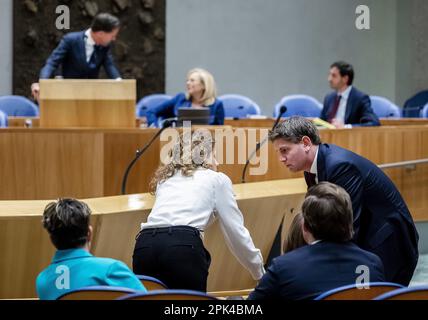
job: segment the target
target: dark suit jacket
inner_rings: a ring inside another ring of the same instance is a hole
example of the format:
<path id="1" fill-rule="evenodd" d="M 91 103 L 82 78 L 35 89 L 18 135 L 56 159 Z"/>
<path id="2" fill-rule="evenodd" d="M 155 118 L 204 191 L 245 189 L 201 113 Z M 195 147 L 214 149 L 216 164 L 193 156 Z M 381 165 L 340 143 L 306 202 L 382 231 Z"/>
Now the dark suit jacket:
<path id="1" fill-rule="evenodd" d="M 302 247 L 274 259 L 254 291 L 249 296 L 249 300 L 280 299 L 292 300 L 309 299 L 313 299 L 319 295 L 327 291 L 341 286 L 353 284 L 357 283 L 357 278 L 363 274 L 356 272 L 358 266 L 367 266 L 369 269 L 370 282 L 385 281 L 382 263 L 380 259 L 375 255 L 360 248 L 351 242 L 341 243 L 325 242 L 323 241 L 316 244 Z"/>
<path id="2" fill-rule="evenodd" d="M 184 107 L 188 107 L 190 108 L 192 104 L 190 100 L 187 100 L 184 93 L 180 93 L 171 99 L 153 108 L 147 110 L 146 115 L 149 127 L 153 123 L 157 125 L 158 118 L 164 118 L 162 119 L 177 117 L 178 113 L 178 108 Z M 224 125 L 224 109 L 223 104 L 220 100 L 216 99 L 214 103 L 206 107 L 210 108 L 210 125 Z"/>
<path id="3" fill-rule="evenodd" d="M 386 280 L 406 285 L 410 282 L 412 276 L 418 260 L 418 235 L 410 213 L 401 195 L 391 180 L 372 162 L 350 151 L 334 145 L 322 144 L 319 147 L 317 165 L 319 182 L 326 181 L 342 186 L 349 194 L 352 200 L 354 219 L 354 229 L 355 233 L 354 240 L 359 247 L 374 253 L 380 257 L 385 268 Z"/>
<path id="4" fill-rule="evenodd" d="M 93 61 L 87 62 L 85 44 L 85 32 L 78 32 L 70 33 L 64 36 L 56 49 L 52 53 L 40 73 L 40 79 L 47 79 L 52 77 L 59 66 L 62 65 L 62 76 L 66 79 L 98 79 L 100 69 L 103 65 L 110 79 L 115 79 L 120 77 L 120 74 L 114 65 L 110 47 L 100 47 L 100 49 L 96 51 Z"/>
<path id="5" fill-rule="evenodd" d="M 380 124 L 379 120 L 377 116 L 371 107 L 371 101 L 368 95 L 358 90 L 354 87 L 352 87 L 348 98 L 345 115 L 345 124 L 350 124 L 354 126 L 379 126 Z M 324 104 L 323 108 L 321 112 L 321 120 L 327 121 L 332 108 L 333 108 L 336 99 L 337 93 L 333 92 L 326 96 L 324 100 Z"/>

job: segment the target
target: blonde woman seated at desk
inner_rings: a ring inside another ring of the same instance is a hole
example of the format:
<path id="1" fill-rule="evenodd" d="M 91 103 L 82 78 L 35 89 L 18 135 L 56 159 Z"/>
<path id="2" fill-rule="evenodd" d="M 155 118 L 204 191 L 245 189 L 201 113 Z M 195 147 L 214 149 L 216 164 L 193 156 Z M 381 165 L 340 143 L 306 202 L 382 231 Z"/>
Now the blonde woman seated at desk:
<path id="1" fill-rule="evenodd" d="M 134 273 L 152 276 L 161 280 L 170 288 L 206 291 L 208 274 L 211 258 L 202 241 L 203 233 L 214 220 L 218 218 L 222 232 L 229 248 L 242 265 L 249 271 L 255 280 L 259 280 L 264 273 L 263 260 L 260 250 L 255 247 L 249 232 L 245 227 L 243 217 L 237 205 L 233 192 L 231 180 L 225 175 L 216 171 L 216 161 L 213 155 L 213 141 L 206 136 L 194 134 L 191 144 L 191 150 L 188 142 L 181 135 L 170 152 L 171 162 L 157 170 L 151 184 L 152 191 L 156 196 L 156 201 L 146 223 L 142 223 L 141 231 L 137 237 L 133 258 L 133 267 Z"/>
<path id="2" fill-rule="evenodd" d="M 196 68 L 189 71 L 187 75 L 186 85 L 187 93 L 180 93 L 171 99 L 155 107 L 148 110 L 146 114 L 148 126 L 157 126 L 159 119 L 164 119 L 177 117 L 179 108 L 210 108 L 210 125 L 224 125 L 224 110 L 223 103 L 216 98 L 217 92 L 215 81 L 211 73 L 201 68 Z"/>

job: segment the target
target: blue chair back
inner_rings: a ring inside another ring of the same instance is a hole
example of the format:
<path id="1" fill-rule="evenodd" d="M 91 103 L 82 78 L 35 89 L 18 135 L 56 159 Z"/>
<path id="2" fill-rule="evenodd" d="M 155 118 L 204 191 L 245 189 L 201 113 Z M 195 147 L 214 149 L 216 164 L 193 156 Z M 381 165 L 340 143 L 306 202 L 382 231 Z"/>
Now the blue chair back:
<path id="1" fill-rule="evenodd" d="M 57 300 L 113 300 L 118 298 L 124 296 L 131 294 L 135 294 L 137 291 L 127 288 L 122 287 L 100 286 L 89 286 L 91 287 L 86 287 L 70 291 L 57 298 Z"/>
<path id="2" fill-rule="evenodd" d="M 370 96 L 371 104 L 371 106 L 375 114 L 380 118 L 388 118 L 392 117 L 397 118 L 401 118 L 401 112 L 399 107 L 394 104 L 389 100 L 383 97 L 377 96 Z"/>
<path id="3" fill-rule="evenodd" d="M 6 114 L 2 111 L 0 109 L 0 128 L 3 128 L 8 127 L 8 118 L 7 114 Z"/>
<path id="4" fill-rule="evenodd" d="M 172 98 L 171 96 L 164 94 L 152 94 L 142 98 L 137 104 L 136 107 L 136 117 L 138 118 L 145 117 L 148 109 L 155 107 Z"/>
<path id="5" fill-rule="evenodd" d="M 217 98 L 223 102 L 224 109 L 225 113 L 225 117 L 238 118 L 246 118 L 250 115 L 260 115 L 261 113 L 260 107 L 251 99 L 242 95 L 236 94 L 226 94 Z"/>
<path id="6" fill-rule="evenodd" d="M 195 291 L 191 290 L 171 289 L 166 290 L 158 290 L 150 291 L 146 293 L 137 293 L 124 296 L 117 299 L 118 300 L 218 300 L 218 299 L 203 292 Z"/>
<path id="7" fill-rule="evenodd" d="M 167 289 L 167 287 L 163 282 L 156 278 L 150 276 L 142 275 L 137 275 L 137 277 L 148 291 L 157 290 Z"/>
<path id="8" fill-rule="evenodd" d="M 296 116 L 311 117 L 320 117 L 322 109 L 322 105 L 319 101 L 312 97 L 307 95 L 302 95 L 289 95 L 282 98 L 279 103 L 275 106 L 273 114 L 274 117 L 277 117 L 279 113 L 282 106 L 286 106 L 287 110 L 283 116 L 286 117 Z"/>
<path id="9" fill-rule="evenodd" d="M 428 90 L 426 90 L 418 93 L 406 101 L 403 107 L 403 117 L 413 117 L 417 118 L 420 116 L 420 112 L 424 106 L 428 103 Z"/>
<path id="10" fill-rule="evenodd" d="M 373 300 L 428 300 L 428 285 L 423 285 L 425 286 L 418 286 L 399 289 L 392 291 L 388 292 L 377 297 Z"/>
<path id="11" fill-rule="evenodd" d="M 356 284 L 353 284 L 339 287 L 328 291 L 318 296 L 313 300 L 371 300 L 380 295 L 386 292 L 392 291 L 403 287 L 402 285 L 394 283 L 386 282 L 373 282 L 365 284 L 370 289 L 363 289 Z"/>
<path id="12" fill-rule="evenodd" d="M 0 99 L 0 110 L 7 114 L 10 117 L 39 117 L 39 110 L 36 104 L 24 97 L 18 96 L 2 96 Z"/>
<path id="13" fill-rule="evenodd" d="M 424 118 L 428 118 L 428 102 L 421 111 L 421 113 L 420 117 Z"/>

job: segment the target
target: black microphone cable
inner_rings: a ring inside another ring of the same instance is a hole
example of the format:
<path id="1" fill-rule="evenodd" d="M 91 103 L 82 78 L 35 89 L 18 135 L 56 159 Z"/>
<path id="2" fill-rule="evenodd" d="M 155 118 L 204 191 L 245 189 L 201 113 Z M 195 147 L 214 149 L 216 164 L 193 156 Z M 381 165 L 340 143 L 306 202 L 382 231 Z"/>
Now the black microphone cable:
<path id="1" fill-rule="evenodd" d="M 122 195 L 126 195 L 126 187 L 128 176 L 130 172 L 130 171 L 134 165 L 142 155 L 152 144 L 160 135 L 164 130 L 172 126 L 173 122 L 169 120 L 165 120 L 162 127 L 152 138 L 142 149 L 138 149 L 136 152 L 136 156 L 135 157 L 128 166 L 123 177 L 122 182 L 122 187 L 121 189 Z"/>
<path id="2" fill-rule="evenodd" d="M 249 156 L 247 160 L 243 170 L 241 179 L 241 183 L 246 183 L 245 178 L 246 172 L 250 162 L 253 157 L 254 157 L 258 150 L 260 150 L 261 146 L 265 144 L 268 139 L 268 137 L 267 136 L 264 140 L 258 143 L 257 142 L 256 148 L 253 153 Z M 284 105 L 285 106 L 281 106 L 278 116 L 272 128 L 272 130 L 274 130 L 278 124 L 282 116 L 286 111 L 287 113 L 287 107 Z"/>

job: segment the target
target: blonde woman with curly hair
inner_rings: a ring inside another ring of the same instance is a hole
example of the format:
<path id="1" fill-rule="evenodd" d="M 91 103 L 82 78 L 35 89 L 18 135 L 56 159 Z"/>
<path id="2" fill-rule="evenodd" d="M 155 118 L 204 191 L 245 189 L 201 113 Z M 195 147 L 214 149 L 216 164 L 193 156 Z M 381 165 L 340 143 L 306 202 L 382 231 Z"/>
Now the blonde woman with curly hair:
<path id="1" fill-rule="evenodd" d="M 214 125 L 224 125 L 224 110 L 223 103 L 217 99 L 217 93 L 216 84 L 213 75 L 209 72 L 201 68 L 194 68 L 188 72 L 186 82 L 186 92 L 177 94 L 175 97 L 155 107 L 148 110 L 146 114 L 147 120 L 149 126 L 157 126 L 159 117 L 164 119 L 177 117 L 179 108 L 210 108 L 210 120 L 209 124 Z"/>
<path id="2" fill-rule="evenodd" d="M 133 273 L 152 276 L 161 280 L 170 288 L 206 291 L 208 274 L 211 258 L 203 243 L 203 233 L 214 220 L 218 219 L 227 244 L 231 251 L 240 262 L 251 274 L 256 281 L 264 275 L 263 260 L 260 250 L 256 249 L 248 231 L 245 227 L 242 214 L 234 197 L 231 180 L 224 174 L 216 171 L 217 164 L 213 153 L 214 143 L 210 135 L 197 133 L 190 137 L 181 135 L 169 153 L 170 161 L 166 164 L 158 168 L 151 183 L 152 191 L 157 198 L 146 223 L 142 223 L 140 232 L 137 237 L 133 257 Z"/>

